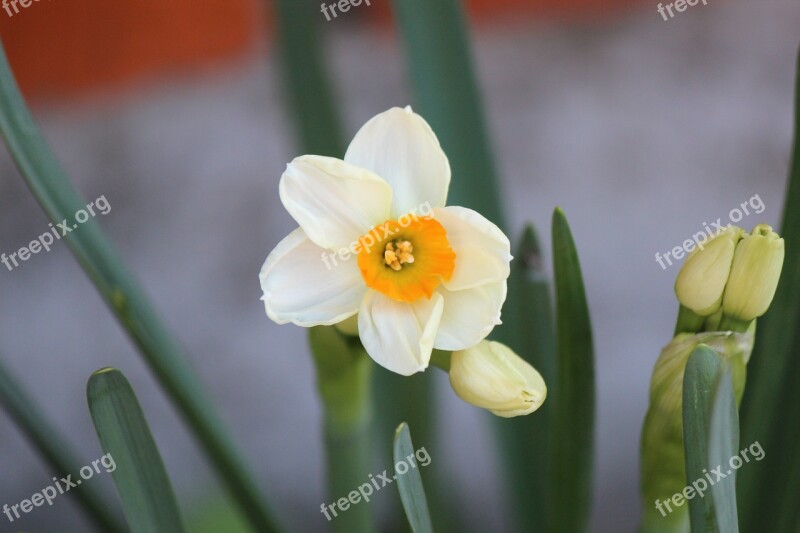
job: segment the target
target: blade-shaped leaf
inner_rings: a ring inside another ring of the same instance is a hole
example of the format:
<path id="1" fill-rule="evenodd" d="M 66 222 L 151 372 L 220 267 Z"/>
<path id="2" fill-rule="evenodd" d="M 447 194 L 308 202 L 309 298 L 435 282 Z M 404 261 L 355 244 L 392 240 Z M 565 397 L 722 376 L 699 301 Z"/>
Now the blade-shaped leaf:
<path id="1" fill-rule="evenodd" d="M 472 62 L 467 26 L 461 4 L 458 0 L 392 0 L 392 7 L 400 36 L 406 51 L 409 74 L 414 96 L 413 107 L 431 126 L 449 160 L 453 176 L 447 203 L 473 208 L 503 228 L 505 224 L 498 182 L 482 109 L 482 104 Z M 407 390 L 405 383 L 400 397 L 405 405 L 398 417 L 389 420 L 393 425 L 404 419 L 415 429 L 415 434 L 433 447 L 433 410 L 425 399 L 435 397 L 433 383 L 428 376 L 413 376 L 413 390 Z M 439 481 L 445 475 L 433 475 L 427 479 L 434 522 L 438 529 L 463 530 L 463 525 L 458 523 L 461 515 L 450 508 L 453 493 Z M 387 382 L 394 385 L 390 390 L 398 390 L 399 378 L 378 370 L 377 377 L 382 385 Z M 378 404 L 381 409 L 390 402 L 383 401 Z"/>
<path id="2" fill-rule="evenodd" d="M 77 461 L 76 455 L 67 444 L 69 440 L 45 416 L 30 394 L 23 385 L 0 363 L 0 403 L 47 463 L 54 474 L 76 474 L 84 463 Z M 112 511 L 115 507 L 107 497 L 90 484 L 84 484 L 74 490 L 77 499 L 87 514 L 102 531 L 120 532 L 128 530 Z"/>
<path id="3" fill-rule="evenodd" d="M 500 226 L 505 225 L 501 202 L 501 197 L 484 117 L 482 104 L 472 62 L 467 26 L 459 0 L 393 0 L 392 5 L 399 31 L 406 49 L 410 75 L 414 91 L 416 110 L 429 122 L 450 162 L 454 179 L 451 186 L 448 203 L 473 208 Z"/>
<path id="4" fill-rule="evenodd" d="M 550 285 L 544 275 L 541 254 L 534 228 L 527 226 L 515 254 L 509 284 L 509 295 L 503 314 L 503 323 L 497 330 L 497 338 L 512 348 L 540 372 L 548 388 L 548 400 L 532 415 L 508 419 L 491 416 L 502 445 L 502 455 L 516 518 L 515 531 L 548 531 L 546 526 L 549 488 L 550 438 L 553 399 L 556 395 L 555 370 L 555 337 Z"/>
<path id="5" fill-rule="evenodd" d="M 550 491 L 550 519 L 548 523 L 551 531 L 577 532 L 586 530 L 591 504 L 591 493 L 595 408 L 594 360 L 592 335 L 589 312 L 578 256 L 569 226 L 563 211 L 559 207 L 553 214 L 552 231 L 556 296 L 556 331 L 557 347 L 556 394 L 553 403 L 552 434 L 552 473 Z"/>
<path id="6" fill-rule="evenodd" d="M 323 50 L 319 28 L 322 23 L 319 13 L 319 3 L 313 0 L 278 0 L 268 3 L 274 6 L 277 17 L 276 26 L 284 92 L 298 136 L 300 145 L 305 153 L 343 158 L 345 146 L 342 141 L 340 119 L 335 106 L 332 84 L 323 59 Z"/>
<path id="7" fill-rule="evenodd" d="M 77 230 L 69 232 L 63 239 L 129 335 L 172 402 L 176 405 L 234 498 L 256 529 L 265 532 L 276 531 L 275 520 L 255 480 L 231 441 L 207 393 L 185 358 L 181 348 L 168 331 L 100 228 L 95 219 L 91 218 Z M 3 49 L 0 45 L 0 132 L 24 179 L 53 224 L 72 220 L 75 213 L 85 207 L 86 203 L 73 186 L 39 131 L 20 93 Z"/>
<path id="8" fill-rule="evenodd" d="M 432 526 L 429 514 L 427 502 L 418 464 L 408 465 L 409 457 L 415 456 L 415 452 L 407 423 L 402 423 L 396 430 L 394 439 L 393 450 L 394 464 L 406 463 L 407 467 L 406 473 L 398 473 L 396 478 L 399 494 L 409 523 L 414 533 L 432 533 Z"/>
<path id="9" fill-rule="evenodd" d="M 800 509 L 796 496 L 800 491 L 800 449 L 796 444 L 800 439 L 800 424 L 788 422 L 800 419 L 800 351 L 800 208 L 800 87 L 800 55 L 798 55 L 797 76 L 795 91 L 794 142 L 780 235 L 785 239 L 785 258 L 783 272 L 770 310 L 759 320 L 755 348 L 748 366 L 748 383 L 742 405 L 742 440 L 747 443 L 760 442 L 768 452 L 757 468 L 742 469 L 738 486 L 742 530 L 749 533 L 760 533 L 764 531 L 796 531 L 800 526 Z"/>
<path id="10" fill-rule="evenodd" d="M 739 454 L 739 424 L 738 411 L 734 391 L 731 368 L 726 366 L 715 382 L 713 400 L 710 414 L 708 444 L 708 464 L 713 468 L 720 468 L 726 477 L 715 482 L 711 488 L 714 511 L 718 528 L 717 531 L 728 533 L 739 533 L 736 494 L 736 483 L 737 469 L 731 467 L 732 458 Z"/>
<path id="11" fill-rule="evenodd" d="M 683 436 L 687 486 L 697 479 L 703 478 L 709 467 L 709 433 L 712 404 L 715 384 L 723 374 L 724 364 L 718 354 L 704 344 L 696 348 L 689 357 L 684 371 L 682 404 L 683 418 Z M 696 532 L 715 531 L 717 523 L 712 498 L 697 495 L 688 500 L 690 518 L 692 530 Z"/>
<path id="12" fill-rule="evenodd" d="M 125 512 L 126 518 L 133 532 L 160 532 L 181 533 L 184 529 L 180 512 L 160 455 L 136 397 L 127 380 L 119 370 L 108 368 L 97 371 L 91 377 L 87 386 L 87 395 L 90 412 L 103 450 L 112 457 L 116 467 L 111 473 Z"/>

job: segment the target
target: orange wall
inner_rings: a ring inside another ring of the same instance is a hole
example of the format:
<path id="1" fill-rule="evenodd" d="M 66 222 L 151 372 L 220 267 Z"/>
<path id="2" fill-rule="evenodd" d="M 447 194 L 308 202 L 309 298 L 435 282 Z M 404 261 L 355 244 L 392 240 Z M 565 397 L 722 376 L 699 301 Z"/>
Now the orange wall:
<path id="1" fill-rule="evenodd" d="M 194 67 L 242 52 L 253 45 L 261 24 L 261 15 L 255 0 L 37 0 L 25 9 L 18 4 L 19 12 L 10 17 L 4 9 L 0 8 L 0 36 L 20 85 L 29 96 L 51 95 L 68 96 L 94 85 L 120 85 L 127 81 L 180 68 Z"/>

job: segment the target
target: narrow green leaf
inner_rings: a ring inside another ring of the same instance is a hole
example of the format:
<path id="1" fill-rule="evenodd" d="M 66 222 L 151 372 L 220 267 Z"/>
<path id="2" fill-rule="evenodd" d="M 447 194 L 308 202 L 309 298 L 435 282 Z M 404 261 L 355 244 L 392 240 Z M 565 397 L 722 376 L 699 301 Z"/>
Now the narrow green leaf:
<path id="1" fill-rule="evenodd" d="M 69 439 L 50 422 L 36 403 L 33 397 L 24 387 L 8 370 L 4 365 L 0 364 L 0 403 L 52 470 L 54 474 L 76 474 L 85 463 L 81 463 L 68 443 Z M 90 484 L 84 484 L 74 490 L 77 501 L 100 531 L 122 532 L 128 530 L 112 510 L 117 508 L 109 499 Z"/>
<path id="2" fill-rule="evenodd" d="M 501 196 L 485 122 L 480 94 L 472 62 L 467 26 L 460 2 L 456 0 L 393 0 L 392 4 L 399 30 L 407 52 L 410 75 L 414 90 L 416 110 L 430 123 L 450 161 L 453 178 L 447 203 L 473 208 L 500 226 L 505 225 L 501 202 Z"/>
<path id="3" fill-rule="evenodd" d="M 708 459 L 709 471 L 713 468 L 719 468 L 726 477 L 715 482 L 711 488 L 714 509 L 717 525 L 717 531 L 728 533 L 739 533 L 736 494 L 736 483 L 737 469 L 731 467 L 732 458 L 739 454 L 739 421 L 731 368 L 727 365 L 716 379 L 710 415 L 708 442 Z"/>
<path id="4" fill-rule="evenodd" d="M 552 479 L 550 489 L 550 519 L 548 523 L 551 531 L 568 532 L 585 531 L 590 513 L 595 407 L 594 357 L 590 318 L 578 256 L 568 223 L 562 210 L 558 207 L 553 214 L 552 230 L 556 295 L 556 318 L 557 364 L 556 393 L 553 403 L 552 446 Z"/>
<path id="5" fill-rule="evenodd" d="M 418 441 L 423 442 L 432 449 L 436 440 L 435 429 L 436 413 L 433 407 L 436 403 L 433 372 L 429 371 L 406 377 L 391 372 L 374 364 L 373 391 L 373 403 L 375 407 L 375 434 L 390 434 L 404 420 L 415 427 L 415 434 Z M 443 501 L 449 490 L 443 482 L 441 486 L 436 482 L 440 479 L 435 471 L 427 473 L 429 500 L 432 504 L 433 520 L 439 530 L 458 529 L 449 523 L 456 518 L 448 507 L 453 504 L 452 499 Z M 403 507 L 392 500 L 389 504 L 387 524 L 402 524 Z M 381 465 L 391 461 L 392 456 L 387 446 L 378 447 L 377 459 Z M 398 527 L 406 528 L 404 524 Z"/>
<path id="6" fill-rule="evenodd" d="M 333 327 L 315 327 L 310 329 L 310 340 L 317 371 L 317 384 L 324 410 L 324 440 L 327 470 L 327 495 L 330 505 L 347 496 L 368 480 L 372 464 L 372 418 L 370 382 L 373 363 L 357 341 L 346 338 Z M 334 531 L 344 533 L 358 532 L 363 533 L 375 530 L 373 512 L 375 507 L 366 502 L 359 502 L 342 511 L 328 509 L 327 513 L 323 512 L 330 521 Z"/>
<path id="7" fill-rule="evenodd" d="M 421 476 L 419 470 L 419 466 L 409 467 L 405 474 L 398 473 L 396 481 L 401 500 L 409 523 L 414 533 L 429 533 L 433 531 L 426 498 Z M 394 465 L 402 463 L 408 465 L 408 457 L 414 456 L 415 452 L 407 423 L 402 423 L 396 430 L 394 440 L 393 449 Z"/>
<path id="8" fill-rule="evenodd" d="M 123 506 L 127 520 L 133 533 L 148 532 L 181 533 L 184 529 L 180 512 L 160 455 L 138 401 L 126 378 L 118 370 L 107 368 L 96 372 L 90 377 L 87 387 L 89 409 L 103 450 L 112 457 L 116 467 L 111 473 Z"/>
<path id="9" fill-rule="evenodd" d="M 555 336 L 550 286 L 543 272 L 543 261 L 534 228 L 530 225 L 525 228 L 521 242 L 514 254 L 509 284 L 509 295 L 503 314 L 504 324 L 497 330 L 497 338 L 512 348 L 539 371 L 548 387 L 548 400 L 532 415 L 507 419 L 493 416 L 492 420 L 502 444 L 502 456 L 516 520 L 516 531 L 546 531 L 549 482 L 551 415 L 556 386 Z"/>
<path id="10" fill-rule="evenodd" d="M 274 5 L 277 17 L 276 31 L 278 39 L 279 58 L 283 76 L 284 91 L 298 135 L 300 145 L 305 153 L 342 158 L 346 147 L 342 141 L 340 118 L 336 110 L 332 86 L 323 58 L 324 53 L 319 27 L 324 19 L 319 12 L 319 3 L 315 0 L 277 0 L 268 4 Z"/>
<path id="11" fill-rule="evenodd" d="M 276 531 L 275 521 L 252 474 L 233 445 L 206 391 L 187 362 L 179 345 L 170 334 L 94 219 L 90 218 L 77 229 L 67 234 L 63 239 L 135 344 L 168 396 L 176 405 L 229 490 L 256 530 L 266 532 Z M 41 134 L 25 104 L 10 69 L 4 50 L 0 46 L 0 132 L 23 177 L 45 212 L 54 224 L 73 220 L 74 213 L 87 206 L 60 166 Z"/>
<path id="12" fill-rule="evenodd" d="M 506 223 L 500 199 L 501 195 L 483 112 L 483 107 L 472 61 L 467 24 L 460 2 L 456 0 L 393 0 L 392 5 L 399 34 L 406 51 L 408 67 L 413 93 L 413 107 L 431 126 L 449 160 L 453 176 L 448 197 L 448 204 L 473 208 L 503 228 Z M 414 376 L 410 391 L 404 385 L 401 396 L 408 405 L 391 422 L 395 425 L 403 419 L 414 427 L 416 438 L 433 447 L 433 411 L 426 401 L 435 397 L 430 378 L 426 376 Z M 438 530 L 462 530 L 466 525 L 458 523 L 461 515 L 452 508 L 452 492 L 440 482 L 444 474 L 426 476 L 434 523 Z M 395 386 L 385 389 L 397 391 L 398 378 L 379 371 L 376 376 L 382 385 L 388 381 Z"/>
<path id="13" fill-rule="evenodd" d="M 687 486 L 696 480 L 704 478 L 709 466 L 709 435 L 711 411 L 715 384 L 723 374 L 724 364 L 718 354 L 705 345 L 700 345 L 690 355 L 684 371 L 682 407 L 684 452 Z M 697 495 L 688 500 L 691 527 L 693 532 L 716 532 L 717 523 L 712 498 Z"/>
<path id="14" fill-rule="evenodd" d="M 780 235 L 785 239 L 785 261 L 782 275 L 770 310 L 759 321 L 754 352 L 748 366 L 748 384 L 742 404 L 742 438 L 745 443 L 759 442 L 767 453 L 757 468 L 742 469 L 738 486 L 742 530 L 749 533 L 760 533 L 764 531 L 796 531 L 800 526 L 800 510 L 796 495 L 800 493 L 800 448 L 796 445 L 800 438 L 800 425 L 791 421 L 800 420 L 800 352 L 800 208 L 800 85 L 800 58 L 799 54 L 795 92 L 794 142 Z"/>

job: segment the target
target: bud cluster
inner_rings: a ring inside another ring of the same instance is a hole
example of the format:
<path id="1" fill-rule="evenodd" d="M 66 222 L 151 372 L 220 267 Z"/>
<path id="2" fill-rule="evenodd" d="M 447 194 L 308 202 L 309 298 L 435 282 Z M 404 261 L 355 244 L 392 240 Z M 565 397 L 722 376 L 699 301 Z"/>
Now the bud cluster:
<path id="1" fill-rule="evenodd" d="M 675 288 L 676 295 L 682 306 L 702 317 L 708 317 L 721 311 L 726 318 L 745 323 L 759 317 L 766 312 L 775 294 L 784 259 L 784 240 L 767 224 L 758 224 L 749 235 L 741 228 L 731 226 L 714 238 L 701 250 L 695 250 L 687 259 L 676 279 Z"/>

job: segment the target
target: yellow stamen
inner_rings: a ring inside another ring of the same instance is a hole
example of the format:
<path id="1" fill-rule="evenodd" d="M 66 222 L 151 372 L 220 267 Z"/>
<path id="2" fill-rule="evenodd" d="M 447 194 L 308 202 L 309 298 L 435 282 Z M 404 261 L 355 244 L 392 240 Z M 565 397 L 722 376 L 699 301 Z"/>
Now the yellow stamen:
<path id="1" fill-rule="evenodd" d="M 395 271 L 401 271 L 403 264 L 415 262 L 412 254 L 413 250 L 412 244 L 408 241 L 400 241 L 396 243 L 397 247 L 395 251 L 395 242 L 388 242 L 385 247 L 384 258 L 386 265 L 393 269 Z"/>

